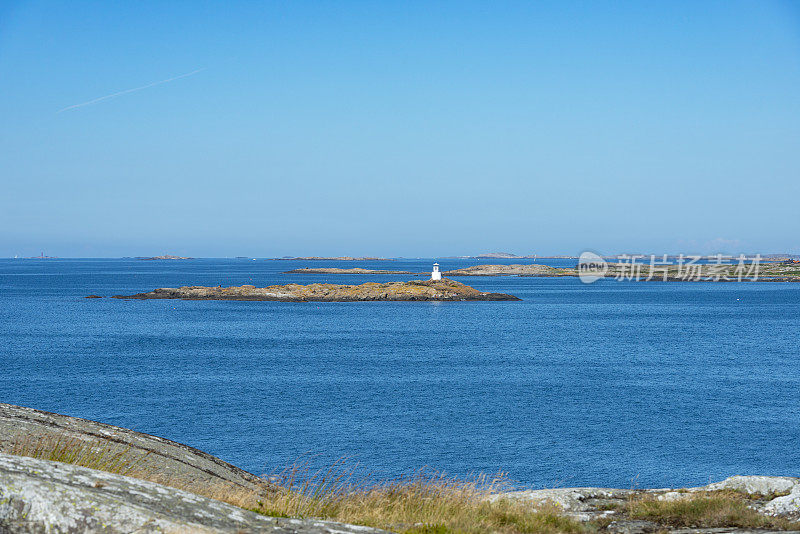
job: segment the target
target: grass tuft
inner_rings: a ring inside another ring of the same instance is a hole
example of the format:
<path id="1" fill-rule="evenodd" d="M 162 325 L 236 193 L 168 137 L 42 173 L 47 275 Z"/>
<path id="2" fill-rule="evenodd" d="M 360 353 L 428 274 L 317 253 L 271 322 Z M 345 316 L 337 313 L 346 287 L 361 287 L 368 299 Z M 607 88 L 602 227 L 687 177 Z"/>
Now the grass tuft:
<path id="1" fill-rule="evenodd" d="M 134 472 L 142 473 L 141 465 L 148 454 L 134 452 L 130 446 L 106 441 L 81 439 L 62 436 L 47 436 L 36 439 L 21 436 L 12 443 L 9 454 L 65 463 L 127 476 Z"/>
<path id="2" fill-rule="evenodd" d="M 677 527 L 701 527 L 708 528 L 723 527 L 756 528 L 784 530 L 800 529 L 800 525 L 784 519 L 762 515 L 750 506 L 752 500 L 748 495 L 733 491 L 696 492 L 685 498 L 672 501 L 660 501 L 652 496 L 632 498 L 623 510 L 631 519 L 642 519 Z"/>
<path id="3" fill-rule="evenodd" d="M 255 511 L 272 515 L 277 512 L 293 517 L 312 517 L 387 529 L 406 534 L 475 534 L 483 532 L 512 533 L 579 533 L 585 530 L 579 523 L 563 516 L 556 508 L 536 511 L 522 503 L 505 500 L 490 502 L 488 497 L 508 488 L 509 482 L 503 474 L 491 477 L 481 475 L 465 480 L 455 478 L 433 471 L 421 470 L 408 476 L 381 482 L 357 476 L 355 468 L 348 467 L 343 459 L 330 467 L 315 471 L 308 468 L 308 463 L 296 464 L 268 478 L 277 489 L 265 497 Z"/>

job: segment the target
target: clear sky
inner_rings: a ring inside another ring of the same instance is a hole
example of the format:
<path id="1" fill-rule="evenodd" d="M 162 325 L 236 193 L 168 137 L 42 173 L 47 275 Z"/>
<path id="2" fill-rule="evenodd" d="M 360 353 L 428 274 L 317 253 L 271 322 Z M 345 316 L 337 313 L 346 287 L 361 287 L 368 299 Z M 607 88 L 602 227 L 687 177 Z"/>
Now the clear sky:
<path id="1" fill-rule="evenodd" d="M 40 254 L 86 257 L 174 253 L 197 256 L 369 255 L 444 256 L 503 250 L 519 253 L 645 252 L 800 252 L 800 1 L 531 2 L 393 2 L 375 1 L 207 2 L 0 2 L 0 256 Z"/>

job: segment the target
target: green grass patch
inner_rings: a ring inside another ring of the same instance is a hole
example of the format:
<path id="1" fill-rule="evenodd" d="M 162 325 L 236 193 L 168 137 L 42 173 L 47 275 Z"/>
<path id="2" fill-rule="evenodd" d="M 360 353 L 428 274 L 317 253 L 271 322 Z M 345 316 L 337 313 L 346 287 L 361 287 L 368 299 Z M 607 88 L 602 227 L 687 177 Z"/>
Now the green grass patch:
<path id="1" fill-rule="evenodd" d="M 766 516 L 759 513 L 751 507 L 752 499 L 740 492 L 727 491 L 723 492 L 701 492 L 689 494 L 686 498 L 669 501 L 662 501 L 650 496 L 631 499 L 623 511 L 629 518 L 647 520 L 674 527 L 701 527 L 710 528 L 723 527 L 756 528 L 784 530 L 800 529 L 800 524 L 789 521 L 785 519 Z"/>

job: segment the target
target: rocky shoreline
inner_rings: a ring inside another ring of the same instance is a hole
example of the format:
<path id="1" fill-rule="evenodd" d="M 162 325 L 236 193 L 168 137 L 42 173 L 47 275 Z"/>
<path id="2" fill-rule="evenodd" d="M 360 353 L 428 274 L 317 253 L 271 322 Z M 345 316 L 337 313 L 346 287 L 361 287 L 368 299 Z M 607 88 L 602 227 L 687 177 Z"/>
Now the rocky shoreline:
<path id="1" fill-rule="evenodd" d="M 385 530 L 310 518 L 271 517 L 263 511 L 256 513 L 236 499 L 236 490 L 264 500 L 282 490 L 267 479 L 249 473 L 197 449 L 132 430 L 78 418 L 0 403 L 0 532 L 199 532 L 269 532 L 277 534 L 382 534 Z M 622 489 L 595 487 L 563 488 L 496 492 L 482 498 L 492 505 L 513 502 L 529 510 L 555 514 L 575 522 L 568 532 L 650 533 L 697 534 L 792 532 L 800 517 L 800 478 L 785 476 L 735 476 L 702 487 L 650 489 Z M 107 446 L 122 446 L 126 458 L 136 464 L 137 470 L 123 474 L 34 457 L 19 444 L 37 444 L 54 439 L 63 445 L 86 444 L 87 449 L 104 451 Z M 749 523 L 740 515 L 712 515 L 713 526 L 691 516 L 695 508 L 708 501 L 735 496 L 742 510 L 749 511 Z M 686 517 L 646 516 L 634 512 L 633 502 L 686 510 Z M 408 525 L 391 530 L 418 532 Z M 147 470 L 138 462 L 147 461 Z"/>
<path id="2" fill-rule="evenodd" d="M 524 502 L 535 508 L 542 508 L 555 505 L 566 516 L 584 523 L 593 522 L 604 525 L 606 530 L 631 534 L 665 532 L 677 533 L 682 532 L 702 533 L 725 532 L 766 532 L 771 530 L 765 529 L 727 528 L 723 530 L 708 528 L 679 529 L 655 521 L 632 518 L 626 510 L 628 504 L 634 499 L 643 499 L 660 503 L 672 503 L 689 502 L 699 496 L 705 496 L 738 494 L 746 499 L 749 508 L 767 517 L 778 517 L 793 521 L 800 521 L 800 478 L 784 476 L 743 476 L 737 475 L 705 486 L 681 488 L 639 489 L 624 489 L 593 487 L 583 487 L 514 491 L 491 496 L 491 500 L 508 499 Z"/>
<path id="3" fill-rule="evenodd" d="M 512 295 L 501 293 L 482 292 L 454 280 L 443 279 L 437 280 L 378 283 L 367 283 L 359 285 L 317 284 L 304 285 L 294 284 L 270 286 L 261 288 L 250 285 L 227 287 L 188 286 L 177 288 L 160 288 L 152 291 L 130 295 L 116 295 L 111 298 L 144 300 L 153 299 L 209 300 L 269 301 L 292 302 L 349 302 L 372 301 L 516 301 L 520 299 Z"/>

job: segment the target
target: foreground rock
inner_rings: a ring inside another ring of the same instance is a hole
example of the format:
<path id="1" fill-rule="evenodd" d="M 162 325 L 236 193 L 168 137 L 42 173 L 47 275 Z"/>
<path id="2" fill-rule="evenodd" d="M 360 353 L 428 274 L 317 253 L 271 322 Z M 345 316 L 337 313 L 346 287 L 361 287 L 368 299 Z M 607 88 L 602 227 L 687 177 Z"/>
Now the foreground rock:
<path id="1" fill-rule="evenodd" d="M 378 270 L 380 269 L 349 268 L 301 268 L 287 271 L 283 274 L 417 274 L 410 271 Z"/>
<path id="2" fill-rule="evenodd" d="M 481 292 L 467 285 L 447 279 L 436 281 L 420 281 L 377 283 L 367 283 L 359 285 L 316 284 L 306 285 L 292 284 L 260 288 L 250 285 L 234 287 L 212 287 L 194 286 L 175 288 L 161 288 L 150 292 L 124 296 L 118 295 L 113 298 L 128 299 L 159 299 L 214 300 L 273 301 L 296 302 L 320 301 L 335 302 L 374 301 L 515 301 L 520 299 L 509 294 Z"/>
<path id="3" fill-rule="evenodd" d="M 29 443 L 35 445 L 44 441 L 75 442 L 101 446 L 114 445 L 124 449 L 129 457 L 136 462 L 137 471 L 159 475 L 182 487 L 217 485 L 223 484 L 260 491 L 267 485 L 261 478 L 197 449 L 162 438 L 107 424 L 23 407 L 0 403 L 0 453 L 23 453 L 24 444 Z"/>
<path id="4" fill-rule="evenodd" d="M 93 532 L 116 533 L 225 533 L 266 532 L 280 534 L 379 534 L 380 530 L 331 522 L 267 517 L 191 493 L 145 481 L 77 466 L 24 457 L 0 454 L 0 532 L 19 533 L 64 532 L 84 533 Z"/>

